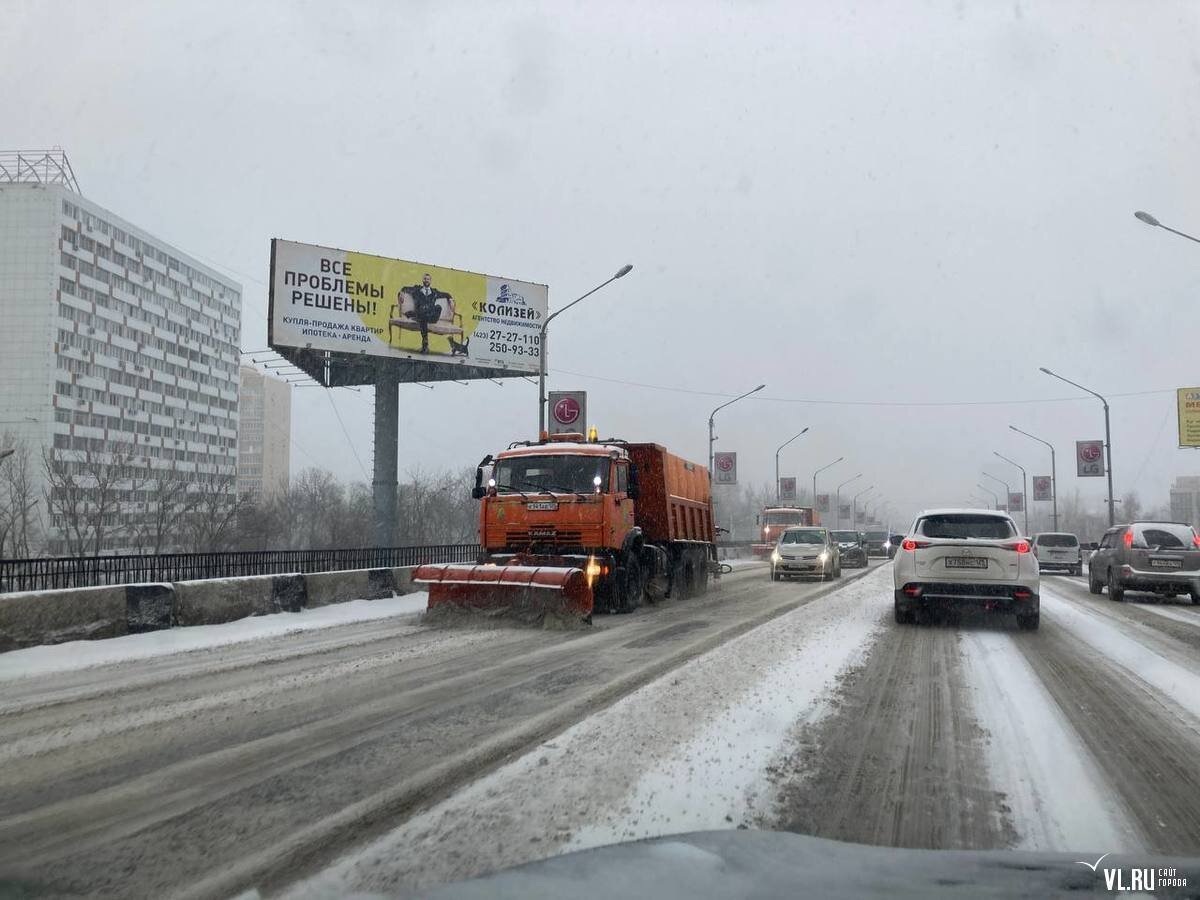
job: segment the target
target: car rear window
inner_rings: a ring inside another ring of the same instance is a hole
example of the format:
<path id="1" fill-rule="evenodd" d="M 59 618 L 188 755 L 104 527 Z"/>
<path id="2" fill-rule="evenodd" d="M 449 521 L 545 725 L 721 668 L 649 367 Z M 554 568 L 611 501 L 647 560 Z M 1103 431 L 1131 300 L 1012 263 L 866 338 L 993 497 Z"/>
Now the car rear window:
<path id="1" fill-rule="evenodd" d="M 867 539 L 873 541 L 882 541 L 887 539 L 887 533 L 880 531 L 868 531 L 866 534 Z"/>
<path id="2" fill-rule="evenodd" d="M 1149 548 L 1170 549 L 1189 549 L 1193 547 L 1193 529 L 1188 525 L 1163 523 L 1159 524 L 1138 526 L 1135 530 L 1135 537 L 1139 543 Z"/>
<path id="3" fill-rule="evenodd" d="M 1039 546 L 1052 547 L 1064 547 L 1073 548 L 1079 545 L 1077 537 L 1071 534 L 1042 534 L 1037 537 L 1036 542 Z"/>
<path id="4" fill-rule="evenodd" d="M 853 531 L 835 531 L 831 533 L 833 539 L 840 542 L 856 542 L 860 539 L 858 533 Z"/>
<path id="5" fill-rule="evenodd" d="M 784 533 L 781 539 L 781 543 L 805 544 L 816 544 L 825 542 L 825 530 L 806 529 L 808 530 L 789 530 Z"/>
<path id="6" fill-rule="evenodd" d="M 1015 536 L 1016 532 L 1011 522 L 1005 517 L 969 514 L 940 514 L 923 517 L 918 524 L 917 532 L 927 537 L 943 539 L 1003 539 Z"/>

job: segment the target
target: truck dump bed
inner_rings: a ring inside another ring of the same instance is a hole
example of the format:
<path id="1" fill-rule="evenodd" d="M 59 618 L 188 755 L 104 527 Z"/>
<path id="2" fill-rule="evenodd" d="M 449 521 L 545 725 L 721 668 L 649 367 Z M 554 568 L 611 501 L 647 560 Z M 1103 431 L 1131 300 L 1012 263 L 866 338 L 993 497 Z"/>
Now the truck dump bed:
<path id="1" fill-rule="evenodd" d="M 638 469 L 640 494 L 636 503 L 637 521 L 648 541 L 656 543 L 678 540 L 715 542 L 715 531 L 712 512 L 709 472 L 704 466 L 687 461 L 670 453 L 661 445 L 650 443 L 625 445 L 629 456 Z"/>

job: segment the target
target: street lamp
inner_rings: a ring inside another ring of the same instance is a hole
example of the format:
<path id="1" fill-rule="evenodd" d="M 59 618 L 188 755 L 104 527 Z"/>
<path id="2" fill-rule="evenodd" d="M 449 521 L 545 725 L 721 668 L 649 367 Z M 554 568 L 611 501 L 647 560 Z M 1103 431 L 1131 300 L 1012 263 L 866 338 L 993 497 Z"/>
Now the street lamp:
<path id="1" fill-rule="evenodd" d="M 817 496 L 816 492 L 817 486 L 817 477 L 820 473 L 844 460 L 844 456 L 839 458 L 828 464 L 816 470 L 813 475 L 812 482 L 812 486 L 813 508 L 816 509 L 817 503 Z"/>
<path id="2" fill-rule="evenodd" d="M 780 466 L 779 462 L 780 458 L 780 452 L 789 444 L 806 433 L 810 429 L 806 426 L 803 430 L 787 440 L 777 450 L 775 456 L 775 469 L 776 497 L 777 503 L 781 502 L 780 489 Z"/>
<path id="3" fill-rule="evenodd" d="M 1148 225 L 1155 227 L 1160 227 L 1175 234 L 1195 242 L 1200 243 L 1200 238 L 1195 237 L 1164 225 L 1152 215 L 1143 211 L 1138 211 L 1134 213 L 1136 218 Z"/>
<path id="4" fill-rule="evenodd" d="M 730 400 L 714 409 L 710 416 L 708 421 L 709 433 L 709 456 L 708 461 L 709 467 L 710 479 L 712 478 L 713 462 L 713 445 L 715 441 L 714 426 L 714 418 L 716 413 L 722 409 L 740 400 L 765 388 L 765 384 L 761 384 L 753 389 Z"/>
<path id="5" fill-rule="evenodd" d="M 982 476 L 990 478 L 998 483 L 1004 485 L 1006 491 L 1005 496 L 1005 510 L 1009 512 L 1008 508 L 1010 501 L 1011 489 L 1008 483 L 992 475 L 985 471 L 981 471 Z"/>
<path id="6" fill-rule="evenodd" d="M 1051 456 L 1052 473 L 1051 477 L 1052 481 L 1052 516 L 1054 530 L 1058 532 L 1057 493 L 1057 484 L 1055 451 L 1053 445 L 1049 442 L 1035 436 L 1010 424 L 1010 429 L 1014 431 L 1041 443 L 1049 448 Z M 1028 497 L 1025 502 L 1028 503 Z"/>
<path id="7" fill-rule="evenodd" d="M 998 509 L 999 507 L 998 500 L 998 496 L 992 491 L 981 484 L 977 482 L 977 487 L 984 491 L 988 494 L 992 496 L 994 504 L 993 508 Z"/>
<path id="8" fill-rule="evenodd" d="M 835 504 L 837 516 L 837 524 L 840 529 L 842 523 L 841 519 L 840 504 L 840 492 L 841 488 L 863 476 L 861 472 L 837 486 L 835 494 Z"/>
<path id="9" fill-rule="evenodd" d="M 1092 390 L 1067 379 L 1055 373 L 1044 367 L 1038 367 L 1041 372 L 1080 389 L 1100 400 L 1103 405 L 1105 424 L 1105 444 L 1109 526 L 1112 527 L 1115 523 L 1115 508 L 1113 494 L 1111 456 L 1110 411 L 1108 402 L 1104 397 Z"/>
<path id="10" fill-rule="evenodd" d="M 540 327 L 539 382 L 539 422 L 538 433 L 539 439 L 546 429 L 545 416 L 546 399 L 545 392 L 546 364 L 547 353 L 546 342 L 546 330 L 550 322 L 559 315 L 612 282 L 627 275 L 634 267 L 630 264 L 626 264 L 607 280 L 548 316 L 542 323 Z"/>
<path id="11" fill-rule="evenodd" d="M 871 485 L 852 496 L 852 518 L 851 527 L 856 529 L 857 523 L 857 502 L 858 498 L 874 489 L 875 485 Z"/>
<path id="12" fill-rule="evenodd" d="M 993 451 L 997 457 L 1017 467 L 1022 473 L 1023 484 L 1022 502 L 1024 515 L 1025 533 L 1027 537 L 1029 534 L 1028 507 L 1027 482 L 1027 477 L 1026 470 L 1016 462 L 1001 454 L 997 451 Z"/>

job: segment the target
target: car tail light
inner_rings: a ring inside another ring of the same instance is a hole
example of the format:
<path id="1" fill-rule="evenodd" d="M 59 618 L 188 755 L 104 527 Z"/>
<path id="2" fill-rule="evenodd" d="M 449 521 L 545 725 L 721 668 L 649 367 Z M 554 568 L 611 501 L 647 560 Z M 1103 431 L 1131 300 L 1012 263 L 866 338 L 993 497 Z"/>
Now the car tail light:
<path id="1" fill-rule="evenodd" d="M 1123 541 L 1126 548 L 1131 548 L 1133 544 L 1134 537 L 1131 530 L 1127 531 L 1123 534 Z"/>
<path id="2" fill-rule="evenodd" d="M 906 539 L 901 543 L 901 548 L 906 551 L 912 552 L 918 549 L 929 547 L 929 542 L 917 541 L 910 539 Z"/>
<path id="3" fill-rule="evenodd" d="M 920 586 L 919 585 L 906 585 L 902 590 L 908 597 L 918 597 L 921 592 Z"/>
<path id="4" fill-rule="evenodd" d="M 1193 533 L 1193 546 L 1200 547 L 1200 535 Z"/>
<path id="5" fill-rule="evenodd" d="M 1028 600 L 1032 598 L 1032 593 L 1030 590 L 1023 588 L 1014 589 L 1013 595 L 1016 600 Z"/>
<path id="6" fill-rule="evenodd" d="M 1005 548 L 1020 554 L 1026 553 L 1030 552 L 1030 544 L 1026 541 L 1022 540 L 1009 544 L 1005 545 Z"/>

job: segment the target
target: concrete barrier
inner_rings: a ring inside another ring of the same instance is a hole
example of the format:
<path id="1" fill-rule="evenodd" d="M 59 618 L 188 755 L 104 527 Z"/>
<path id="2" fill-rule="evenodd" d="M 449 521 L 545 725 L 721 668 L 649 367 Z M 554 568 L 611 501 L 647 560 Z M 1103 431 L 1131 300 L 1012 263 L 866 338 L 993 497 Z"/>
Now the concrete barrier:
<path id="1" fill-rule="evenodd" d="M 173 627 L 224 623 L 251 616 L 290 612 L 360 599 L 378 599 L 413 592 L 412 567 L 299 574 L 269 575 L 176 582 L 169 584 L 141 584 L 0 594 L 0 652 L 26 647 L 77 640 L 106 638 Z"/>
<path id="2" fill-rule="evenodd" d="M 117 637 L 128 632 L 126 586 L 108 586 L 65 590 L 21 592 L 0 595 L 0 651 L 78 640 Z"/>
<path id="3" fill-rule="evenodd" d="M 394 589 L 392 569 L 350 570 L 304 574 L 307 593 L 307 606 L 312 608 L 359 599 L 378 599 L 392 596 Z"/>

